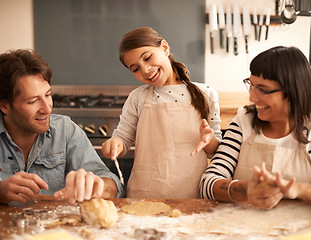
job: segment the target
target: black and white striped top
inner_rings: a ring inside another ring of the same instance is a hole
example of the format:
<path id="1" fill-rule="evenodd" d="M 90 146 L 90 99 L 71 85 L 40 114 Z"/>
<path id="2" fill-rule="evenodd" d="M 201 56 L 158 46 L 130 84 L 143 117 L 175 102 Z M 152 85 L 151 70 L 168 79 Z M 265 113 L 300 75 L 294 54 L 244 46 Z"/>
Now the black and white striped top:
<path id="1" fill-rule="evenodd" d="M 200 186 L 201 198 L 215 199 L 213 192 L 213 187 L 215 182 L 220 179 L 231 179 L 233 176 L 237 165 L 240 152 L 241 145 L 251 134 L 253 129 L 251 125 L 251 121 L 252 117 L 251 114 L 246 114 L 246 110 L 244 108 L 240 108 L 237 114 L 232 121 L 228 127 L 223 139 L 209 165 L 206 170 L 203 174 L 201 179 Z M 258 142 L 274 145 L 284 146 L 284 147 L 297 149 L 299 144 L 292 133 L 280 139 L 273 139 L 265 137 L 262 133 L 256 136 L 255 141 Z M 306 149 L 311 158 L 311 144 L 306 144 Z M 310 139 L 311 133 L 309 136 L 309 141 Z"/>

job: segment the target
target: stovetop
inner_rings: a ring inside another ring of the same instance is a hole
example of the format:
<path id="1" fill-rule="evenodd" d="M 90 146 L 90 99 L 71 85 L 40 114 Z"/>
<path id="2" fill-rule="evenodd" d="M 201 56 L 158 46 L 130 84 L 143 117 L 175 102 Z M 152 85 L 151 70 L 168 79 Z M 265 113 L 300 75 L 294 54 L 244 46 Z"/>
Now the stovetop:
<path id="1" fill-rule="evenodd" d="M 53 97 L 53 106 L 56 108 L 122 108 L 127 98 L 127 96 L 106 96 L 102 94 L 96 95 L 98 96 L 85 95 L 81 96 L 71 95 L 62 95 L 54 94 Z"/>
<path id="2" fill-rule="evenodd" d="M 122 112 L 122 108 L 130 92 L 139 86 L 117 86 L 71 85 L 52 85 L 53 113 L 58 114 L 67 115 L 84 130 L 95 149 L 100 152 L 102 143 L 111 137 L 113 131 L 117 126 L 119 122 L 119 117 Z M 129 151 L 124 157 L 133 159 L 133 151 Z"/>
<path id="3" fill-rule="evenodd" d="M 98 109 L 109 108 L 122 108 L 126 100 L 128 95 L 136 86 L 100 86 L 88 85 L 84 86 L 80 85 L 58 85 L 52 86 L 53 98 L 53 104 L 54 108 L 94 108 Z"/>
<path id="4" fill-rule="evenodd" d="M 103 142 L 103 138 L 109 138 L 116 127 L 119 121 L 120 114 L 122 113 L 122 108 L 129 94 L 136 86 L 91 86 L 93 85 L 82 86 L 64 85 L 66 86 L 57 85 L 52 87 L 53 111 L 54 114 L 67 115 L 83 129 L 91 140 L 93 144 L 97 145 Z"/>

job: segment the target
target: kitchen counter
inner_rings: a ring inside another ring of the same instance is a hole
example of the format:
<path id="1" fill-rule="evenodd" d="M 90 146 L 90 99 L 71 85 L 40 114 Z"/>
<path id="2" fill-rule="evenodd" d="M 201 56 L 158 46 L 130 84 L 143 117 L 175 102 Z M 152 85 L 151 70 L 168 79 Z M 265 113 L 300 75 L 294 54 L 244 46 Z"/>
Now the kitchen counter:
<path id="1" fill-rule="evenodd" d="M 219 104 L 220 108 L 221 128 L 222 130 L 226 130 L 234 116 L 236 115 L 238 108 L 242 107 L 247 104 L 249 104 L 249 93 L 245 91 L 246 92 L 219 92 Z"/>
<path id="2" fill-rule="evenodd" d="M 136 230 L 141 230 L 161 233 L 162 237 L 157 239 L 237 239 L 241 240 L 258 239 L 282 239 L 287 235 L 307 232 L 311 233 L 311 205 L 300 201 L 292 200 L 284 200 L 275 208 L 271 210 L 261 210 L 235 204 L 221 203 L 212 200 L 194 199 L 149 199 L 149 201 L 162 202 L 168 205 L 173 209 L 178 209 L 183 213 L 178 217 L 169 217 L 167 212 L 154 216 L 140 216 L 125 214 L 120 208 L 126 204 L 133 203 L 139 201 L 147 201 L 147 199 L 131 199 L 127 198 L 111 199 L 114 203 L 118 210 L 118 221 L 111 229 L 99 229 L 89 225 L 82 221 L 80 217 L 79 208 L 78 204 L 71 205 L 64 200 L 59 201 L 55 200 L 50 196 L 39 196 L 36 200 L 30 201 L 23 206 L 15 207 L 4 205 L 0 205 L 0 239 L 42 239 L 37 237 L 41 234 L 53 234 L 61 232 L 65 233 L 72 237 L 71 239 L 142 239 L 144 238 L 135 238 Z M 13 226 L 11 214 L 27 213 L 33 211 L 38 213 L 42 213 L 40 220 L 27 226 L 20 224 Z"/>

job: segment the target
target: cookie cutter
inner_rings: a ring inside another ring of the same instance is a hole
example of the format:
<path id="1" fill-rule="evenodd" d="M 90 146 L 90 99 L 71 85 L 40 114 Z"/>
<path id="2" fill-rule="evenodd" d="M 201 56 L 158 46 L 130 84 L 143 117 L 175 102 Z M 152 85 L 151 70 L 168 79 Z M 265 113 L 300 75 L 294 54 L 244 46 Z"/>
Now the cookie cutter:
<path id="1" fill-rule="evenodd" d="M 10 213 L 9 216 L 10 220 L 13 225 L 14 226 L 18 228 L 24 228 L 30 226 L 37 226 L 39 222 L 39 220 L 46 219 L 48 218 L 48 211 L 44 209 L 36 210 L 35 210 L 31 208 L 24 208 L 22 212 Z"/>
<path id="2" fill-rule="evenodd" d="M 149 228 L 145 229 L 135 229 L 135 230 L 134 234 L 136 239 L 141 240 L 159 240 L 166 239 L 166 233 L 164 232 L 162 232 L 152 228 Z"/>

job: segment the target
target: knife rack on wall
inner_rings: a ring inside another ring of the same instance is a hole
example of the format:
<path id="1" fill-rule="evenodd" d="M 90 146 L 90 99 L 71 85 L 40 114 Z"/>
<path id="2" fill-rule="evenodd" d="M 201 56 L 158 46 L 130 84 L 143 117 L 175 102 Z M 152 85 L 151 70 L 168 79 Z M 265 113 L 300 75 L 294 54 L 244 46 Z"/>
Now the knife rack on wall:
<path id="1" fill-rule="evenodd" d="M 282 24 L 282 23 L 281 19 L 279 15 L 271 15 L 270 18 L 270 24 L 273 25 L 277 25 Z M 207 12 L 206 17 L 206 24 L 209 24 L 209 15 Z M 253 16 L 251 13 L 250 17 L 251 15 L 251 24 L 253 24 Z M 243 25 L 243 17 L 241 13 L 241 22 Z M 266 17 L 265 15 L 263 20 L 264 22 L 266 21 Z M 260 15 L 257 15 L 259 20 Z M 232 15 L 232 20 L 233 18 L 233 13 Z M 218 18 L 218 13 L 217 16 Z"/>

